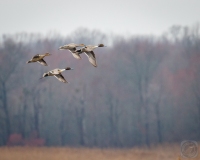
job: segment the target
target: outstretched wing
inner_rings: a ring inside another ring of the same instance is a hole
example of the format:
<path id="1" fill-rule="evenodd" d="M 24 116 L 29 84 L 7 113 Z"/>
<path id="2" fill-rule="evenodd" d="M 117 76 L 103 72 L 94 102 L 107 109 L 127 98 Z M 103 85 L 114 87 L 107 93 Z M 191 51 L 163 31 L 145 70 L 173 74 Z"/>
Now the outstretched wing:
<path id="1" fill-rule="evenodd" d="M 74 58 L 78 59 L 82 59 L 81 58 L 78 52 L 77 53 L 75 48 L 73 49 L 68 50 L 71 52 L 74 57 Z"/>
<path id="2" fill-rule="evenodd" d="M 60 81 L 66 83 L 68 83 L 65 79 L 62 74 L 57 74 L 59 75 L 53 75 Z"/>
<path id="3" fill-rule="evenodd" d="M 45 66 L 47 66 L 47 63 L 42 59 L 38 61 L 37 62 Z"/>
<path id="4" fill-rule="evenodd" d="M 39 54 L 35 54 L 37 55 L 33 56 L 33 60 L 34 59 L 40 58 Z"/>
<path id="5" fill-rule="evenodd" d="M 40 55 L 38 54 L 34 56 L 33 56 L 31 60 L 30 59 L 29 63 L 34 62 L 36 62 L 41 59 Z"/>
<path id="6" fill-rule="evenodd" d="M 97 67 L 97 64 L 95 55 L 93 51 L 89 52 L 85 52 L 85 54 L 86 54 L 88 58 L 90 63 L 95 67 Z"/>
<path id="7" fill-rule="evenodd" d="M 77 53 L 75 53 L 71 52 L 74 57 L 74 58 L 79 59 L 81 59 L 80 55 Z"/>

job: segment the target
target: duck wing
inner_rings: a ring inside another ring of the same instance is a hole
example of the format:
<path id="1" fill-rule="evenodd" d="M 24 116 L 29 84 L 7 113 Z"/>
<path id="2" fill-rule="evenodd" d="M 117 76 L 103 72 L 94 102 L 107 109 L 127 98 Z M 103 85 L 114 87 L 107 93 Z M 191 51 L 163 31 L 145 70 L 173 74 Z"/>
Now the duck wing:
<path id="1" fill-rule="evenodd" d="M 81 59 L 80 55 L 77 53 L 75 53 L 71 52 L 74 57 L 74 58 L 79 59 Z"/>
<path id="2" fill-rule="evenodd" d="M 45 66 L 47 66 L 47 63 L 42 59 L 40 60 L 37 61 L 37 62 Z"/>
<path id="3" fill-rule="evenodd" d="M 66 83 L 68 83 L 65 79 L 62 74 L 56 74 L 58 75 L 53 75 L 60 81 Z"/>
<path id="4" fill-rule="evenodd" d="M 35 56 L 34 55 L 32 59 L 36 59 L 41 57 L 39 56 L 41 55 L 37 54 Z"/>
<path id="5" fill-rule="evenodd" d="M 36 62 L 41 59 L 40 55 L 38 53 L 37 55 L 33 56 L 29 63 L 32 62 Z"/>
<path id="6" fill-rule="evenodd" d="M 89 51 L 91 52 L 85 52 L 85 53 L 87 56 L 90 63 L 95 67 L 97 67 L 97 64 L 95 55 L 93 51 Z"/>
<path id="7" fill-rule="evenodd" d="M 74 58 L 78 59 L 82 59 L 81 58 L 78 52 L 76 52 L 76 48 L 68 50 L 71 52 L 74 57 Z"/>

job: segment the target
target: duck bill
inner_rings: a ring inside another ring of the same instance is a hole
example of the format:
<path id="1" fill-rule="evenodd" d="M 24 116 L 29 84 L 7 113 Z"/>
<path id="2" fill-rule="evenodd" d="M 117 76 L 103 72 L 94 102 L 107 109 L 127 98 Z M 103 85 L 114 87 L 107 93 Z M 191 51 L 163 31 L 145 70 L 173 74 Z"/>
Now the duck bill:
<path id="1" fill-rule="evenodd" d="M 62 46 L 60 47 L 59 48 L 58 50 L 64 50 Z"/>

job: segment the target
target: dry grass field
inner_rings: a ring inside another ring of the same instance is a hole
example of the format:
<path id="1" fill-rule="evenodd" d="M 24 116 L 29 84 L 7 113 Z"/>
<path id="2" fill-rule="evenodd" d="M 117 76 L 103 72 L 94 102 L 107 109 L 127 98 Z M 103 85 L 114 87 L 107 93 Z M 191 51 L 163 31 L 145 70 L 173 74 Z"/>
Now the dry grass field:
<path id="1" fill-rule="evenodd" d="M 173 145 L 166 145 L 151 147 L 150 149 L 144 148 L 121 149 L 109 149 L 87 148 L 73 148 L 65 147 L 67 148 L 61 147 L 26 147 L 0 147 L 0 160 L 179 160 L 186 159 L 179 156 L 180 154 L 180 147 L 177 143 Z M 197 156 L 197 157 L 192 160 L 199 160 L 200 156 Z"/>

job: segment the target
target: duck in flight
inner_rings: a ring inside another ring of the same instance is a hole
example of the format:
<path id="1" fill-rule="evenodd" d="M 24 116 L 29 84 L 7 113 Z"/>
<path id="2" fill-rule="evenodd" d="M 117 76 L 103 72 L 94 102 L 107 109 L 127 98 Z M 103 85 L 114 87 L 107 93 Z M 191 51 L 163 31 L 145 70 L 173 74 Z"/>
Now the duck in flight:
<path id="1" fill-rule="evenodd" d="M 59 81 L 66 83 L 68 83 L 65 79 L 61 73 L 66 70 L 73 70 L 73 68 L 67 67 L 63 69 L 61 69 L 57 68 L 46 73 L 44 73 L 42 78 L 39 79 L 41 79 L 48 76 L 52 76 L 56 77 Z"/>
<path id="2" fill-rule="evenodd" d="M 95 46 L 97 45 L 88 45 L 80 49 L 75 51 L 75 52 L 79 54 L 79 57 L 81 53 L 85 53 L 87 56 L 90 63 L 95 67 L 97 67 L 97 64 L 95 55 L 93 51 L 95 48 L 102 47 L 107 47 L 103 45 L 105 44 L 98 44 L 100 45 Z"/>
<path id="3" fill-rule="evenodd" d="M 47 66 L 47 63 L 45 62 L 43 58 L 46 56 L 50 56 L 52 54 L 48 53 L 44 53 L 46 54 L 36 54 L 36 55 L 32 57 L 33 58 L 25 63 L 30 63 L 37 62 L 45 66 Z"/>
<path id="4" fill-rule="evenodd" d="M 70 43 L 71 44 L 67 44 L 63 46 L 59 47 L 59 50 L 69 50 L 76 59 L 81 59 L 80 55 L 78 55 L 80 54 L 76 52 L 76 48 L 79 47 L 84 47 L 85 45 L 84 44 L 80 44 Z"/>

